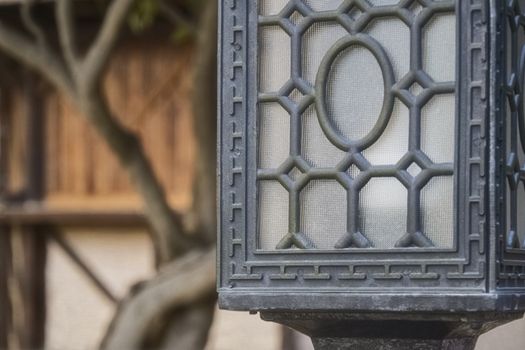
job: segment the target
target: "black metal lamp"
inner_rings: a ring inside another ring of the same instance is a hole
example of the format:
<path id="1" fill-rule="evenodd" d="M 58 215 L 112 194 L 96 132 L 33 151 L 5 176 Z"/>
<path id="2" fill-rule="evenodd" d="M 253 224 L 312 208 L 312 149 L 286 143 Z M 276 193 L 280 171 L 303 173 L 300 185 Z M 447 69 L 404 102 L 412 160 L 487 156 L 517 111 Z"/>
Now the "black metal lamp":
<path id="1" fill-rule="evenodd" d="M 220 21 L 220 132 L 219 145 L 220 223 L 218 288 L 221 308 L 260 311 L 263 318 L 287 324 L 311 336 L 318 349 L 372 349 L 392 345 L 392 349 L 447 348 L 469 349 L 483 330 L 522 316 L 525 309 L 525 105 L 525 1 L 439 0 L 221 0 Z"/>

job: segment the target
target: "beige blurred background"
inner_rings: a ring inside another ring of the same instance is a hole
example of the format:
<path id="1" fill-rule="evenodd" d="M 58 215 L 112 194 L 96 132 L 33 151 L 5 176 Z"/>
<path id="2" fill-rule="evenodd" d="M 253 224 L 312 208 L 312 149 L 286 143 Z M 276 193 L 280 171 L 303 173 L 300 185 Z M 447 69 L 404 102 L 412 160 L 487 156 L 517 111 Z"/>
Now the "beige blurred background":
<path id="1" fill-rule="evenodd" d="M 113 314 L 115 306 L 106 300 L 85 276 L 55 244 L 51 244 L 48 259 L 47 275 L 48 279 L 48 322 L 46 328 L 46 348 L 50 350 L 84 350 L 96 348 Z M 153 273 L 152 254 L 149 241 L 145 233 L 138 230 L 134 232 L 125 231 L 117 232 L 113 229 L 106 231 L 101 230 L 94 234 L 84 229 L 68 228 L 67 237 L 89 265 L 118 296 L 123 296 L 133 283 L 146 278 Z M 281 330 L 278 325 L 260 320 L 259 315 L 251 315 L 247 312 L 217 311 L 206 350 L 281 350 Z M 519 320 L 491 331 L 480 338 L 476 350 L 525 350 L 525 320 Z M 301 342 L 301 350 L 313 349 L 306 336 Z"/>

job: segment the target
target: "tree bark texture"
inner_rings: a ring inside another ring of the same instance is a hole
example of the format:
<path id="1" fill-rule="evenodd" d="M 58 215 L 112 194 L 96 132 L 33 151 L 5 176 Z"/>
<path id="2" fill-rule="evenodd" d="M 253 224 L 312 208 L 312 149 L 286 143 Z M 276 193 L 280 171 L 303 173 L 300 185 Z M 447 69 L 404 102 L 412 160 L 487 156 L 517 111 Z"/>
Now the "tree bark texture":
<path id="1" fill-rule="evenodd" d="M 155 277 L 136 286 L 126 298 L 120 304 L 116 315 L 102 343 L 102 349 L 139 349 L 147 347 L 157 347 L 163 343 L 158 338 L 173 339 L 173 343 L 163 345 L 172 349 L 199 349 L 199 347 L 183 347 L 182 344 L 204 344 L 211 319 L 210 308 L 213 309 L 215 278 L 215 249 L 211 248 L 206 251 L 193 252 L 163 267 Z M 169 330 L 169 335 L 157 337 Z"/>
<path id="2" fill-rule="evenodd" d="M 216 61 L 217 1 L 210 1 L 202 16 L 197 46 L 198 59 L 195 65 L 194 100 L 194 129 L 198 144 L 198 156 L 196 161 L 197 173 L 194 186 L 194 200 L 192 217 L 195 223 L 190 226 L 195 233 L 190 236 L 198 237 L 209 245 L 214 246 L 216 231 L 216 179 L 215 175 L 216 161 Z M 136 323 L 135 316 L 130 310 L 140 305 L 142 310 L 147 309 L 136 296 L 122 302 L 114 322 L 115 327 L 110 329 L 103 343 L 103 349 L 136 348 L 141 347 L 175 349 L 201 349 L 205 346 L 213 317 L 215 302 L 215 253 L 214 249 L 200 259 L 195 260 L 195 264 L 208 264 L 212 268 L 206 277 L 208 285 L 202 289 L 181 281 L 185 289 L 196 296 L 203 292 L 207 297 L 188 300 L 183 306 L 176 304 L 170 299 L 156 299 L 156 305 L 161 308 L 139 328 L 148 329 L 148 333 L 134 340 L 132 335 L 138 331 L 117 327 L 128 322 Z M 181 269 L 181 264 L 190 256 L 176 260 L 168 266 Z M 145 296 L 152 287 L 146 281 L 146 285 L 140 288 Z M 171 276 L 172 281 L 179 280 L 175 277 L 187 271 L 179 271 Z M 183 263 L 190 269 L 197 268 L 191 264 Z M 201 274 L 196 271 L 189 274 Z M 132 342 L 123 344 L 123 340 Z"/>

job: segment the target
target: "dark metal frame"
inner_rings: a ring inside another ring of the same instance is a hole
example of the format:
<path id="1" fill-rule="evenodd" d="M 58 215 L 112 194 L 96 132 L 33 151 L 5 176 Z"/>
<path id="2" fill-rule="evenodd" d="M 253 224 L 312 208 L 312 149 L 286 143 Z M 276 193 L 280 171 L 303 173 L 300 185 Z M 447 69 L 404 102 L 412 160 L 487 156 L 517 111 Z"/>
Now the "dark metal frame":
<path id="1" fill-rule="evenodd" d="M 220 74 L 219 105 L 220 114 L 219 131 L 219 213 L 220 224 L 218 285 L 220 305 L 224 308 L 247 310 L 320 310 L 447 311 L 452 310 L 486 312 L 505 309 L 514 311 L 525 310 L 525 297 L 518 293 L 496 293 L 498 272 L 496 267 L 497 247 L 496 240 L 497 228 L 496 212 L 497 184 L 501 181 L 495 155 L 499 97 L 495 83 L 499 76 L 497 54 L 492 49 L 497 41 L 495 28 L 499 19 L 489 15 L 498 11 L 498 5 L 482 0 L 458 0 L 456 10 L 458 21 L 457 72 L 456 88 L 458 124 L 456 146 L 456 164 L 453 170 L 456 178 L 456 244 L 453 250 L 441 250 L 417 243 L 418 248 L 406 248 L 414 243 L 413 234 L 419 231 L 414 226 L 410 243 L 391 250 L 352 248 L 328 250 L 280 250 L 265 252 L 257 250 L 257 179 L 272 178 L 292 187 L 297 186 L 284 175 L 296 167 L 304 173 L 297 180 L 313 177 L 316 170 L 303 165 L 298 158 L 293 158 L 278 172 L 257 171 L 257 103 L 263 101 L 279 101 L 291 114 L 292 124 L 298 120 L 299 113 L 317 97 L 292 74 L 292 81 L 277 95 L 257 94 L 257 29 L 259 21 L 256 1 L 231 0 L 221 3 L 219 49 Z M 438 87 L 427 81 L 418 73 L 409 81 L 401 81 L 393 93 L 418 109 L 431 94 L 431 89 L 454 89 L 450 86 Z M 430 167 L 412 154 L 412 158 L 389 171 L 401 181 L 406 177 L 405 170 L 414 160 L 421 168 Z M 367 245 L 351 231 L 340 246 Z M 415 82 L 427 89 L 414 100 L 407 90 Z M 296 87 L 305 97 L 297 107 L 288 96 Z M 308 246 L 296 235 L 291 235 L 283 248 L 292 244 Z M 400 16 L 409 16 L 409 1 L 394 10 Z M 286 10 L 291 15 L 295 10 L 305 14 L 300 1 L 291 0 L 295 7 Z M 267 20 L 291 28 L 291 21 L 278 17 Z M 340 143 L 341 148 L 353 148 L 359 144 Z M 362 1 L 345 1 L 360 7 Z M 443 171 L 450 175 L 452 170 L 448 164 Z M 349 156 L 347 163 L 355 162 L 356 156 Z M 321 179 L 334 174 L 317 174 Z M 331 13 L 340 20 L 342 14 Z"/>
<path id="2" fill-rule="evenodd" d="M 498 271 L 498 288 L 503 289 L 525 288 L 525 240 L 521 242 L 518 235 L 518 216 L 525 214 L 518 212 L 518 195 L 525 196 L 525 165 L 520 163 L 518 137 L 522 147 L 525 147 L 525 112 L 524 107 L 525 75 L 525 1 L 514 1 L 502 0 L 500 4 L 501 12 L 499 31 L 501 44 L 499 54 L 501 73 L 500 92 L 501 112 L 504 117 L 499 120 L 498 149 L 499 160 L 503 166 L 499 176 L 499 214 L 498 227 L 500 233 L 498 239 L 499 258 Z"/>

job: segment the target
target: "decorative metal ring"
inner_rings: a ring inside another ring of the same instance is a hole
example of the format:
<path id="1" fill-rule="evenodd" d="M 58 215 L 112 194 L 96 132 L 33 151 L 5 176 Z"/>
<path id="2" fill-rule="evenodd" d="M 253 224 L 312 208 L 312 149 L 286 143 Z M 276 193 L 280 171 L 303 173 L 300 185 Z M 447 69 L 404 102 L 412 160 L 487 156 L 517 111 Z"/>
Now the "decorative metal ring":
<path id="1" fill-rule="evenodd" d="M 370 36 L 365 34 L 359 33 L 359 34 L 347 36 L 337 41 L 328 51 L 321 62 L 319 70 L 316 77 L 315 86 L 315 100 L 317 115 L 322 129 L 327 138 L 337 147 L 342 150 L 347 151 L 354 149 L 363 150 L 370 146 L 380 137 L 387 125 L 393 109 L 394 101 L 394 96 L 391 90 L 395 80 L 392 66 L 385 51 L 377 41 Z M 332 124 L 328 115 L 326 104 L 326 87 L 329 73 L 338 55 L 346 49 L 354 45 L 361 46 L 372 52 L 380 67 L 384 84 L 384 94 L 381 112 L 375 124 L 366 136 L 356 140 L 350 140 L 346 137 L 340 134 Z"/>

